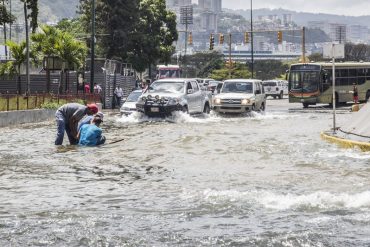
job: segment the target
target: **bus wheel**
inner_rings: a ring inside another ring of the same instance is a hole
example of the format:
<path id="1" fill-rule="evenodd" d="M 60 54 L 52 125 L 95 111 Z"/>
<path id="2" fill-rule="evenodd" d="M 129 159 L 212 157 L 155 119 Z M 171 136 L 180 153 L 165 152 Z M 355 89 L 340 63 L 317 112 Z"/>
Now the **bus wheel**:
<path id="1" fill-rule="evenodd" d="M 307 103 L 301 103 L 303 104 L 303 108 L 308 108 L 309 104 Z"/>

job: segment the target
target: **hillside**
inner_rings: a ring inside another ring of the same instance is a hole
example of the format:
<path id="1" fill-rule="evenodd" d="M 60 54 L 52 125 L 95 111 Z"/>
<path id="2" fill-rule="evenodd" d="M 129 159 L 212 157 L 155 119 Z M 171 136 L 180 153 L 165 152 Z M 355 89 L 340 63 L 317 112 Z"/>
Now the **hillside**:
<path id="1" fill-rule="evenodd" d="M 282 9 L 257 9 L 253 11 L 253 16 L 256 17 L 260 15 L 274 15 L 291 14 L 294 22 L 301 26 L 306 26 L 309 21 L 325 21 L 341 23 L 349 25 L 359 24 L 370 28 L 370 16 L 350 16 L 336 15 L 319 13 L 315 13 L 299 12 Z M 235 10 L 225 9 L 225 11 L 234 13 L 239 14 L 243 16 L 247 19 L 250 19 L 250 10 Z"/>
<path id="2" fill-rule="evenodd" d="M 78 4 L 79 4 L 79 0 L 52 0 L 54 1 L 46 0 L 39 0 L 39 22 L 43 23 L 50 22 L 56 22 L 63 18 L 71 18 L 76 16 L 76 12 Z M 23 21 L 23 5 L 20 1 L 16 1 L 12 0 L 12 10 L 13 14 L 17 16 L 19 22 Z"/>

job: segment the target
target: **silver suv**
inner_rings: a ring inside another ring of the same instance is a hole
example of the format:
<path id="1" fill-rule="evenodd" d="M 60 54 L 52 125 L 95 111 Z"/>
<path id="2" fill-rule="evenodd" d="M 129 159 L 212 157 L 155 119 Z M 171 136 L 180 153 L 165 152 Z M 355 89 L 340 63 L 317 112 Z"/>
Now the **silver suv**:
<path id="1" fill-rule="evenodd" d="M 219 94 L 215 95 L 213 101 L 213 111 L 221 113 L 242 113 L 246 112 L 259 110 L 264 111 L 266 107 L 266 99 L 262 85 L 262 81 L 254 79 L 231 79 L 223 82 L 223 85 L 221 89 Z"/>
<path id="2" fill-rule="evenodd" d="M 270 80 L 266 81 L 262 81 L 263 85 L 265 91 L 266 97 L 271 96 L 272 96 L 275 100 L 277 96 L 280 99 L 282 99 L 284 94 L 284 85 L 282 81 L 278 80 Z"/>

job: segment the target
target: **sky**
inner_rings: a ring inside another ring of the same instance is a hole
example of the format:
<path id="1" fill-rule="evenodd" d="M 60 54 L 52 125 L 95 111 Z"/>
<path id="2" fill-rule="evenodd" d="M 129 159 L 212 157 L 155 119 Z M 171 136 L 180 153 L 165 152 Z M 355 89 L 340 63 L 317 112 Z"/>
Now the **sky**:
<path id="1" fill-rule="evenodd" d="M 300 12 L 321 13 L 353 16 L 370 15 L 370 0 L 253 0 L 253 9 L 266 8 L 274 9 L 281 8 L 295 11 Z M 222 0 L 223 8 L 238 9 L 250 9 L 250 0 Z M 193 0 L 193 2 L 197 3 L 197 0 Z"/>

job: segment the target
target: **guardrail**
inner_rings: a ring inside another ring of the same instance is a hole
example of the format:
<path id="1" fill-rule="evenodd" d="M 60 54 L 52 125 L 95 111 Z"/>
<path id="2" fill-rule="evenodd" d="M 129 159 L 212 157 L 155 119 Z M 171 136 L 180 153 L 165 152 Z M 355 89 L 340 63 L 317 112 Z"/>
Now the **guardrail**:
<path id="1" fill-rule="evenodd" d="M 82 93 L 72 94 L 60 94 L 40 93 L 36 93 L 28 95 L 17 94 L 11 93 L 5 92 L 7 93 L 0 93 L 0 111 L 4 111 L 25 110 L 42 108 L 42 105 L 48 103 L 53 103 L 62 104 L 72 102 L 83 101 L 86 103 L 101 103 L 101 95 L 99 94 Z"/>

